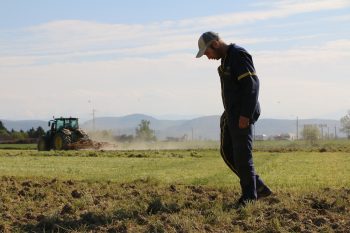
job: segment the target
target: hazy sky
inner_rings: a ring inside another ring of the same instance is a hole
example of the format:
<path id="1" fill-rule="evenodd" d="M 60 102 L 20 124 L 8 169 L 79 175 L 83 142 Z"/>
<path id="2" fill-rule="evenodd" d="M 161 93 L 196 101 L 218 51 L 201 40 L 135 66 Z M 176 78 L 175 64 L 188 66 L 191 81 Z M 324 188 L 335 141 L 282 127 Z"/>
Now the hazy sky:
<path id="1" fill-rule="evenodd" d="M 135 113 L 143 113 L 164 118 L 221 114 L 223 110 L 221 99 L 219 78 L 216 69 L 220 61 L 210 61 L 205 57 L 196 60 L 198 38 L 202 32 L 210 30 L 217 32 L 228 43 L 235 43 L 247 49 L 253 56 L 257 72 L 261 82 L 260 97 L 263 118 L 325 118 L 338 119 L 350 109 L 350 0 L 271 1 L 193 0 L 162 1 L 158 0 L 139 1 L 99 0 L 0 0 L 0 119 L 48 119 L 53 116 L 74 116 L 86 119 L 91 118 L 92 108 L 96 109 L 96 116 L 120 116 Z"/>

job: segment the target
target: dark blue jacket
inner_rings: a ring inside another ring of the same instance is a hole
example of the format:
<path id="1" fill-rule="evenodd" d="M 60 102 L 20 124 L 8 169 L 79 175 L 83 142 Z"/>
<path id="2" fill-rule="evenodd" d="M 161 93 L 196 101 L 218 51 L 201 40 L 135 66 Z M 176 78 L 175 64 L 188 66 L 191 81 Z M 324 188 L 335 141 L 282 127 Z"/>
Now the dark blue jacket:
<path id="1" fill-rule="evenodd" d="M 259 80 L 256 73 L 251 55 L 243 48 L 231 43 L 225 57 L 221 59 L 221 66 L 218 67 L 218 71 L 220 76 L 222 96 L 224 106 L 227 116 L 237 119 L 241 116 L 248 117 L 253 124 L 260 116 L 260 106 L 258 101 L 259 89 Z"/>

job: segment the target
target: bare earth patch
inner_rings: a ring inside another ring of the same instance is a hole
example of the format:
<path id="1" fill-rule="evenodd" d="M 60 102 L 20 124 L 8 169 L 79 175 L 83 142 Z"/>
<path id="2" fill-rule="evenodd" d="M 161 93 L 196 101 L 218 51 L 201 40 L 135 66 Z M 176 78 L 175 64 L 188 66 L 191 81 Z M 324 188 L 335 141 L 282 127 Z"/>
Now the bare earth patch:
<path id="1" fill-rule="evenodd" d="M 215 188 L 207 186 L 174 184 L 164 185 L 150 179 L 133 181 L 129 183 L 95 182 L 89 182 L 54 179 L 23 179 L 11 177 L 0 177 L 0 232 L 237 232 L 241 231 L 250 232 L 350 232 L 350 188 L 332 189 L 327 188 L 311 193 L 298 193 L 278 192 L 274 195 L 242 208 L 236 208 L 234 204 L 239 197 L 239 191 L 228 188 Z"/>

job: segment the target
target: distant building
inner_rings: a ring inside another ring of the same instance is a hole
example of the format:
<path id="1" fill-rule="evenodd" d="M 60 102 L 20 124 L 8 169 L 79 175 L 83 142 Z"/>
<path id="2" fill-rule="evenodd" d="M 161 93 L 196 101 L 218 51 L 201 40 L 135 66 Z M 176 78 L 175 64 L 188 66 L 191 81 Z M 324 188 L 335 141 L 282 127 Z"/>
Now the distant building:
<path id="1" fill-rule="evenodd" d="M 295 140 L 296 138 L 295 134 L 289 133 L 282 133 L 282 134 L 271 136 L 271 139 L 274 140 Z"/>
<path id="2" fill-rule="evenodd" d="M 185 134 L 181 137 L 166 137 L 166 140 L 164 141 L 171 142 L 175 142 L 186 141 L 188 140 L 188 136 L 189 135 Z"/>
<path id="3" fill-rule="evenodd" d="M 254 135 L 254 140 L 257 141 L 263 141 L 268 140 L 268 136 L 266 134 L 263 134 L 259 135 Z"/>

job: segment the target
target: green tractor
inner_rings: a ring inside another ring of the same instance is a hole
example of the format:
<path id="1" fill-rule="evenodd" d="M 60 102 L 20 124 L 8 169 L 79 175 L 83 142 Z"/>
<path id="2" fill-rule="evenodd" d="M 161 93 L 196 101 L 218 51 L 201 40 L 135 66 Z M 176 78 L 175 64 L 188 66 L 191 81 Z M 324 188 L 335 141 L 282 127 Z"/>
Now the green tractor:
<path id="1" fill-rule="evenodd" d="M 47 131 L 46 135 L 43 136 L 39 139 L 37 147 L 39 151 L 48 151 L 52 149 L 57 150 L 83 149 L 86 148 L 93 148 L 97 146 L 88 136 L 83 130 L 79 128 L 78 118 L 64 118 L 55 118 L 49 121 L 48 126 L 52 128 Z"/>

